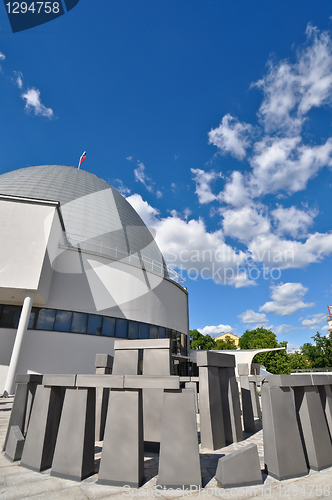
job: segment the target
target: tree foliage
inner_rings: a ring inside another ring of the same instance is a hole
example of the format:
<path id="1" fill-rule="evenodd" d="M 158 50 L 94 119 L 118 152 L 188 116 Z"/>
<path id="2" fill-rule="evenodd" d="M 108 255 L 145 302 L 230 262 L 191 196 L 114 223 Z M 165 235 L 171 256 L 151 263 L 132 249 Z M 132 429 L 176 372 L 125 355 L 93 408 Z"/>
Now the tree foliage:
<path id="1" fill-rule="evenodd" d="M 222 350 L 236 350 L 238 347 L 235 342 L 236 341 L 229 336 L 227 334 L 224 340 L 222 339 L 215 340 L 216 347 L 213 349 Z"/>
<path id="2" fill-rule="evenodd" d="M 318 332 L 312 337 L 316 345 L 312 345 L 311 343 L 305 343 L 302 347 L 301 351 L 303 356 L 306 360 L 307 364 L 306 368 L 323 368 L 332 367 L 332 335 L 331 333 L 325 336 L 323 336 Z"/>
<path id="3" fill-rule="evenodd" d="M 216 344 L 213 338 L 209 335 L 203 335 L 196 329 L 189 331 L 190 339 L 190 349 L 194 349 L 192 350 L 199 349 L 208 350 L 215 349 Z"/>

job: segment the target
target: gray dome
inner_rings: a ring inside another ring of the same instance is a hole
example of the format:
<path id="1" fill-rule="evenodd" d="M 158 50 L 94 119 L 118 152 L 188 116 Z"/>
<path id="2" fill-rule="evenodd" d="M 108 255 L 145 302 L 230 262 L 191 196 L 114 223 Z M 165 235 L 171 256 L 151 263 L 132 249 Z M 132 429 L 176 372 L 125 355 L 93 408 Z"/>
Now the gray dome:
<path id="1" fill-rule="evenodd" d="M 167 276 L 167 272 L 164 260 L 161 253 L 150 232 L 138 214 L 119 192 L 105 181 L 93 174 L 79 168 L 60 165 L 42 165 L 16 170 L 0 175 L 0 194 L 47 200 L 60 202 L 60 207 L 62 214 L 69 245 L 75 246 L 120 260 L 124 260 Z"/>

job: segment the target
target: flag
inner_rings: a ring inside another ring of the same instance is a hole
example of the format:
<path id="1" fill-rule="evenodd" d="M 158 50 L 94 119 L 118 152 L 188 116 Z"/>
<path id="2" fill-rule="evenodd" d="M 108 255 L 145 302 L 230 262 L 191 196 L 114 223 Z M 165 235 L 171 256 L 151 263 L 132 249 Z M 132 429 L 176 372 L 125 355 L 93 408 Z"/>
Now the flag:
<path id="1" fill-rule="evenodd" d="M 82 162 L 86 157 L 86 151 L 85 151 L 80 158 L 78 168 L 80 168 L 80 165 Z"/>

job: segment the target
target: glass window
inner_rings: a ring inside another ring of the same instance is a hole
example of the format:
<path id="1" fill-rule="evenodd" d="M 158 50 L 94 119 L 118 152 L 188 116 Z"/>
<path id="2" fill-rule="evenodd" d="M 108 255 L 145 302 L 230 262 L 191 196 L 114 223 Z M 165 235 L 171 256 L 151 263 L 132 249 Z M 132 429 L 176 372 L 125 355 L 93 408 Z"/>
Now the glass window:
<path id="1" fill-rule="evenodd" d="M 166 329 L 163 327 L 159 327 L 159 338 L 163 338 L 162 339 L 166 337 Z"/>
<path id="2" fill-rule="evenodd" d="M 149 338 L 150 326 L 150 325 L 145 323 L 141 323 L 140 326 L 140 339 L 147 339 Z"/>
<path id="3" fill-rule="evenodd" d="M 182 333 L 181 334 L 181 353 L 184 357 L 187 353 L 187 351 L 186 346 L 187 348 L 186 341 L 186 335 Z"/>
<path id="4" fill-rule="evenodd" d="M 102 335 L 105 336 L 114 337 L 115 333 L 115 318 L 103 317 L 102 330 Z"/>
<path id="5" fill-rule="evenodd" d="M 116 322 L 116 337 L 125 338 L 127 338 L 127 333 L 128 321 L 125 319 L 117 319 Z"/>
<path id="6" fill-rule="evenodd" d="M 128 328 L 128 339 L 138 339 L 139 337 L 139 322 L 129 321 Z"/>
<path id="7" fill-rule="evenodd" d="M 53 328 L 55 317 L 56 312 L 55 310 L 45 309 L 40 309 L 39 312 L 36 327 L 36 329 L 43 330 L 53 330 Z"/>
<path id="8" fill-rule="evenodd" d="M 171 339 L 172 337 L 172 330 L 170 329 L 166 329 L 166 338 L 167 338 Z"/>
<path id="9" fill-rule="evenodd" d="M 86 333 L 87 320 L 88 314 L 84 313 L 78 313 L 74 312 L 72 317 L 71 332 L 78 333 Z"/>
<path id="10" fill-rule="evenodd" d="M 89 314 L 88 321 L 87 333 L 90 334 L 97 335 L 101 335 L 102 316 Z"/>
<path id="11" fill-rule="evenodd" d="M 68 332 L 70 332 L 70 328 L 71 324 L 72 316 L 73 313 L 68 311 L 63 311 L 57 310 L 54 328 L 55 331 Z"/>
<path id="12" fill-rule="evenodd" d="M 150 338 L 153 339 L 157 339 L 158 337 L 158 326 L 152 325 L 150 327 Z"/>
<path id="13" fill-rule="evenodd" d="M 17 328 L 18 326 L 20 316 L 21 312 L 21 308 L 20 306 L 16 306 L 4 305 L 3 308 L 0 323 L 0 327 L 5 328 Z"/>
<path id="14" fill-rule="evenodd" d="M 35 324 L 35 321 L 37 317 L 38 313 L 38 309 L 36 308 L 32 308 L 30 315 L 28 326 L 28 329 L 33 329 Z"/>
<path id="15" fill-rule="evenodd" d="M 172 330 L 172 352 L 173 354 L 177 354 L 177 340 L 176 331 Z"/>

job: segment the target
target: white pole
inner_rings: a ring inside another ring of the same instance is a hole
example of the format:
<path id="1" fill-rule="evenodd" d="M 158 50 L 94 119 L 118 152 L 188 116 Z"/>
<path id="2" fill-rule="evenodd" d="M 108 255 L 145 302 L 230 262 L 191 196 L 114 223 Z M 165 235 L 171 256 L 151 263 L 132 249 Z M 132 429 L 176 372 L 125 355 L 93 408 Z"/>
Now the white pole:
<path id="1" fill-rule="evenodd" d="M 3 395 L 6 396 L 12 392 L 12 388 L 14 384 L 18 361 L 20 353 L 23 337 L 27 329 L 29 321 L 34 296 L 34 292 L 27 292 L 23 304 L 14 345 L 8 370 Z"/>

